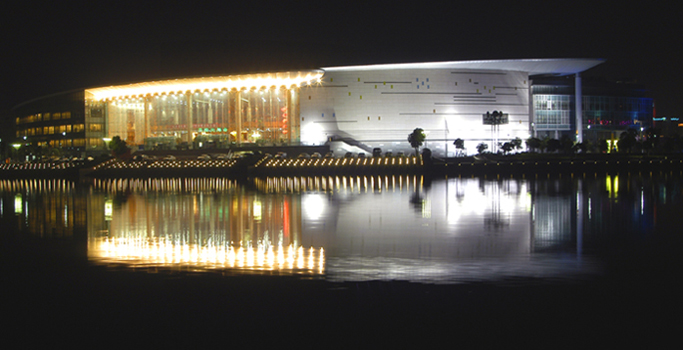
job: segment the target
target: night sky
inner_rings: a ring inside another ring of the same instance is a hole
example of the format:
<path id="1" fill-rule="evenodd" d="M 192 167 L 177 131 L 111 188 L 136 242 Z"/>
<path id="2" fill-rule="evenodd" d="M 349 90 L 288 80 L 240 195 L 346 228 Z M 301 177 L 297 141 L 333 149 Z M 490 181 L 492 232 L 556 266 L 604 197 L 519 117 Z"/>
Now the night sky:
<path id="1" fill-rule="evenodd" d="M 0 110 L 7 110 L 19 103 L 48 94 L 74 89 L 167 78 L 261 72 L 354 64 L 521 58 L 605 58 L 607 62 L 585 74 L 617 80 L 636 80 L 650 90 L 658 115 L 681 115 L 682 69 L 676 52 L 682 41 L 677 10 L 648 2 L 639 6 L 577 5 L 573 2 L 510 2 L 502 6 L 490 1 L 435 3 L 420 1 L 403 5 L 398 2 L 319 2 L 215 1 L 139 1 L 132 1 L 46 2 L 16 1 L 1 6 L 2 52 Z"/>

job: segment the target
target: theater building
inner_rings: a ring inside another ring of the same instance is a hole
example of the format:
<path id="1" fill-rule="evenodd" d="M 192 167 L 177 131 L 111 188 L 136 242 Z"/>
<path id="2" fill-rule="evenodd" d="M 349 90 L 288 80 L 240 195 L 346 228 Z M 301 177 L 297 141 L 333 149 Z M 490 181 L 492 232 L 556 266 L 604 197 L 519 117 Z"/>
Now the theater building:
<path id="1" fill-rule="evenodd" d="M 416 63 L 337 67 L 284 72 L 177 79 L 84 89 L 28 101 L 14 108 L 16 148 L 27 150 L 33 155 L 55 149 L 74 155 L 94 154 L 107 151 L 106 141 L 118 135 L 135 149 L 222 149 L 247 145 L 318 145 L 330 142 L 338 149 L 368 152 L 378 146 L 384 151 L 412 151 L 406 137 L 414 128 L 422 128 L 427 135 L 426 145 L 438 156 L 452 156 L 456 152 L 452 141 L 463 138 L 468 153 L 475 153 L 477 143 L 490 143 L 489 150 L 496 150 L 498 143 L 516 138 L 525 139 L 543 132 L 551 136 L 569 134 L 579 142 L 592 121 L 574 101 L 583 101 L 580 73 L 602 63 L 601 59 L 521 59 Z M 547 77 L 569 77 L 574 82 L 573 93 L 566 88 L 558 101 L 534 90 L 534 80 Z M 499 110 L 507 115 L 507 123 L 500 125 L 484 125 L 482 115 Z M 620 125 L 639 122 L 647 116 L 647 111 L 633 120 L 625 121 Z"/>

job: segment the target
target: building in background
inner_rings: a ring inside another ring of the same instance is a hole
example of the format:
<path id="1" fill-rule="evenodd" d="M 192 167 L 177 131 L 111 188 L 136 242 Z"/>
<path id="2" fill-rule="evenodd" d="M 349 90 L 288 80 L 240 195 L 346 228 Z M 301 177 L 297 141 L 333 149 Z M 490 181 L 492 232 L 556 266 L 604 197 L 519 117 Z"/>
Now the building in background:
<path id="1" fill-rule="evenodd" d="M 86 150 L 85 145 L 86 132 L 85 127 L 85 103 L 83 90 L 76 90 L 51 95 L 25 102 L 13 108 L 11 115 L 14 126 L 14 136 L 11 142 L 11 147 L 6 148 L 17 158 L 30 160 L 42 157 L 62 157 L 66 155 L 81 155 Z"/>

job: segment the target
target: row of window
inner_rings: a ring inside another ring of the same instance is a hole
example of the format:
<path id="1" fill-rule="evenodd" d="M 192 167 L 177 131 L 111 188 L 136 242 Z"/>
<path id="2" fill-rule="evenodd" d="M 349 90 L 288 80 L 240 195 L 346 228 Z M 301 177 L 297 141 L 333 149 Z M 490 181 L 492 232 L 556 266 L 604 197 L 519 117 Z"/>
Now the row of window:
<path id="1" fill-rule="evenodd" d="M 17 137 L 30 136 L 34 136 L 49 135 L 84 131 L 84 124 L 80 124 L 70 125 L 69 124 L 65 125 L 49 126 L 30 128 L 23 129 L 19 129 L 15 132 Z"/>
<path id="2" fill-rule="evenodd" d="M 57 113 L 39 113 L 22 117 L 16 117 L 16 125 L 22 124 L 54 120 L 71 119 L 71 112 L 59 112 Z"/>
<path id="3" fill-rule="evenodd" d="M 536 111 L 543 110 L 548 110 L 561 111 L 570 110 L 570 100 L 571 96 L 565 95 L 534 95 L 534 107 Z"/>
<path id="4" fill-rule="evenodd" d="M 594 96 L 583 96 L 582 105 L 583 110 L 604 111 L 614 111 L 637 112 L 646 112 L 652 110 L 652 99 L 648 98 L 618 97 Z"/>
<path id="5" fill-rule="evenodd" d="M 45 141 L 37 142 L 36 145 L 43 148 L 48 147 L 85 147 L 85 139 L 81 138 L 77 139 L 60 139 Z"/>
<path id="6" fill-rule="evenodd" d="M 569 111 L 558 111 L 536 110 L 535 113 L 535 122 L 537 130 L 546 129 L 567 129 L 569 128 L 571 116 Z"/>
<path id="7" fill-rule="evenodd" d="M 613 111 L 636 112 L 647 112 L 652 111 L 652 99 L 648 98 L 619 97 L 599 96 L 583 96 L 582 101 L 582 109 L 585 111 L 604 111 L 608 112 Z M 572 100 L 573 96 L 567 95 L 535 95 L 533 96 L 535 110 L 546 110 L 563 111 L 572 109 Z"/>

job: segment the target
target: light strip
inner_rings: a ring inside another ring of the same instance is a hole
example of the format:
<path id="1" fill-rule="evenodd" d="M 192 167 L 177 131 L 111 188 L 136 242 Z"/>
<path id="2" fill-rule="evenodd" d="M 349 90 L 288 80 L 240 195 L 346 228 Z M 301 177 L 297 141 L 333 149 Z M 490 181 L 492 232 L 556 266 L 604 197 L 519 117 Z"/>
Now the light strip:
<path id="1" fill-rule="evenodd" d="M 94 100 L 106 100 L 128 98 L 137 98 L 141 97 L 167 94 L 201 92 L 250 89 L 275 88 L 282 87 L 286 88 L 319 82 L 325 72 L 321 70 L 310 70 L 306 71 L 299 71 L 256 74 L 212 77 L 192 78 L 147 82 L 90 89 L 86 89 L 86 95 L 91 95 Z"/>

